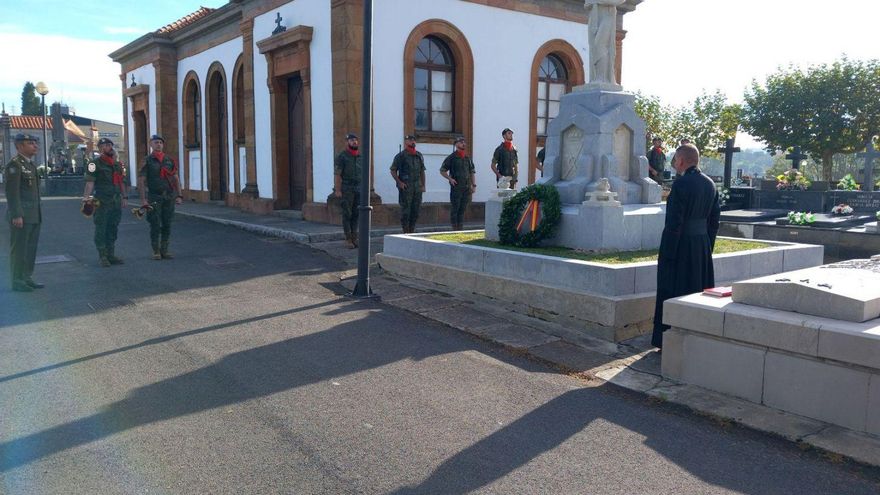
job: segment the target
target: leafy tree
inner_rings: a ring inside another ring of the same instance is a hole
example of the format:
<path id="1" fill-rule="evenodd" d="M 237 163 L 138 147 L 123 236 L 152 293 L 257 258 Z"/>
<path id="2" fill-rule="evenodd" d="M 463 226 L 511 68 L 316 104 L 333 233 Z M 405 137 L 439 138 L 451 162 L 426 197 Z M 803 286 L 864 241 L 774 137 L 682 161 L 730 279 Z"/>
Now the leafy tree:
<path id="1" fill-rule="evenodd" d="M 763 84 L 753 80 L 751 88 L 744 94 L 743 123 L 745 131 L 767 143 L 767 150 L 771 152 L 783 151 L 798 146 L 821 162 L 821 174 L 824 181 L 833 181 L 834 153 L 851 153 L 864 149 L 865 142 L 880 131 L 880 62 L 874 60 L 869 62 L 851 61 L 844 57 L 830 65 L 825 64 L 803 69 L 789 67 L 769 76 Z"/>
<path id="2" fill-rule="evenodd" d="M 27 115 L 36 116 L 41 115 L 41 102 L 40 97 L 36 95 L 34 84 L 29 81 L 24 84 L 21 98 L 22 102 L 21 109 L 21 115 Z"/>

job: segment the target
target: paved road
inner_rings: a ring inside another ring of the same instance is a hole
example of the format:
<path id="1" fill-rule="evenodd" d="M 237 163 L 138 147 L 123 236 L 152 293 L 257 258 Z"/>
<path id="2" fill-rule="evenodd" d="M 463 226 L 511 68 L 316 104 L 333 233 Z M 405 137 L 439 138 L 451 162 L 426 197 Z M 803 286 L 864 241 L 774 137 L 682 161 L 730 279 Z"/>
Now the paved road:
<path id="1" fill-rule="evenodd" d="M 179 219 L 172 244 L 178 258 L 168 261 L 149 261 L 147 225 L 126 215 L 117 252 L 128 259 L 123 267 L 99 268 L 91 243 L 92 225 L 76 212 L 75 200 L 47 200 L 40 255 L 69 255 L 74 261 L 38 265 L 36 278 L 49 286 L 33 294 L 14 293 L 0 285 L 0 491 L 4 493 L 285 493 L 308 494 L 565 493 L 676 494 L 879 493 L 878 472 L 828 460 L 784 441 L 724 425 L 610 386 L 591 386 L 407 312 L 374 302 L 357 302 L 341 297 L 335 275 L 344 265 L 324 253 L 289 242 L 269 241 L 235 229 L 195 220 Z M 4 250 L 0 278 L 9 280 Z M 8 228 L 2 227 L 0 245 L 7 246 Z"/>

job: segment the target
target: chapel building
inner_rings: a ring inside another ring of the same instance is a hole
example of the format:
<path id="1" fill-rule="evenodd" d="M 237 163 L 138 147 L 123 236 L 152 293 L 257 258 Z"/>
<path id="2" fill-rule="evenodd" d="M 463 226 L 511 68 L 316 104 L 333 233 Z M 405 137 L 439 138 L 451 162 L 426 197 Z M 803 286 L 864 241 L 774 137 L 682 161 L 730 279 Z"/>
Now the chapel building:
<path id="1" fill-rule="evenodd" d="M 166 152 L 178 157 L 185 198 L 197 201 L 218 201 L 250 211 L 300 210 L 306 220 L 333 221 L 334 213 L 327 203 L 333 187 L 333 159 L 348 132 L 360 133 L 363 0 L 233 0 L 219 9 L 202 8 L 113 52 L 110 57 L 120 65 L 130 178 L 147 153 L 149 136 L 160 133 L 166 140 Z M 423 210 L 449 203 L 449 187 L 438 171 L 457 134 L 465 136 L 478 171 L 474 203 L 485 202 L 496 181 L 489 165 L 503 128 L 513 128 L 520 159 L 520 185 L 535 181 L 535 154 L 543 145 L 548 122 L 557 114 L 561 96 L 587 80 L 587 15 L 583 0 L 375 0 L 373 10 L 373 125 L 372 156 L 374 223 L 397 224 L 397 219 L 380 205 L 397 205 L 397 191 L 388 169 L 406 134 L 415 134 L 426 162 L 427 176 Z M 618 8 L 617 77 L 619 81 L 624 15 L 634 10 L 642 0 L 629 0 Z M 446 223 L 446 217 L 429 211 L 425 219 Z"/>

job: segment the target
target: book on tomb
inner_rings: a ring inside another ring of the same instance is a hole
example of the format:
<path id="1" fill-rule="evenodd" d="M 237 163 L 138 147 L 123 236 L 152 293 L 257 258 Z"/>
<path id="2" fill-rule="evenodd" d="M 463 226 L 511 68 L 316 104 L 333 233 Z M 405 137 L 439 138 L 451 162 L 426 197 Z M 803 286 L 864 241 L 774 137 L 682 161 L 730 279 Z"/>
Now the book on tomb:
<path id="1" fill-rule="evenodd" d="M 702 294 L 715 297 L 728 297 L 732 295 L 732 286 L 725 286 L 723 287 L 717 287 L 705 289 Z"/>

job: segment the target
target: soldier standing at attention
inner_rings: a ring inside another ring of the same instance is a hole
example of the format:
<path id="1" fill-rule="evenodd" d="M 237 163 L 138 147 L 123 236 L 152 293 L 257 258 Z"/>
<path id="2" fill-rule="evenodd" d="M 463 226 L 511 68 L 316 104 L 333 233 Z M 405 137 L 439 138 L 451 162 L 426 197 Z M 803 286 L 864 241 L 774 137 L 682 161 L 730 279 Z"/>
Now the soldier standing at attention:
<path id="1" fill-rule="evenodd" d="M 127 207 L 127 187 L 125 178 L 126 170 L 124 166 L 116 157 L 114 149 L 114 144 L 109 138 L 102 138 L 97 142 L 101 155 L 87 164 L 85 175 L 85 187 L 83 201 L 89 201 L 92 196 L 100 203 L 93 215 L 95 227 L 94 241 L 99 255 L 99 262 L 102 268 L 125 263 L 122 259 L 115 255 L 115 242 L 117 238 L 122 209 Z"/>
<path id="2" fill-rule="evenodd" d="M 407 135 L 404 140 L 405 148 L 396 155 L 390 168 L 390 172 L 396 183 L 399 191 L 399 203 L 401 211 L 401 224 L 403 233 L 414 233 L 422 200 L 422 195 L 425 191 L 424 159 L 421 153 L 416 150 L 416 140 L 414 135 Z"/>
<path id="3" fill-rule="evenodd" d="M 492 170 L 496 176 L 496 181 L 501 179 L 501 177 L 511 177 L 510 185 L 510 189 L 514 189 L 517 181 L 518 169 L 518 156 L 516 147 L 513 144 L 513 131 L 506 127 L 502 132 L 503 142 L 495 149 L 491 165 Z"/>
<path id="4" fill-rule="evenodd" d="M 175 205 L 182 204 L 181 190 L 178 175 L 178 165 L 174 159 L 164 153 L 164 137 L 157 135 L 152 135 L 150 143 L 152 153 L 146 157 L 138 173 L 138 188 L 140 192 L 141 205 L 148 207 L 147 219 L 150 225 L 150 235 L 153 260 L 172 259 L 173 255 L 169 251 L 169 244 L 171 229 L 171 223 L 174 215 Z"/>
<path id="5" fill-rule="evenodd" d="M 440 173 L 450 183 L 450 216 L 453 230 L 462 230 L 464 213 L 471 201 L 473 193 L 476 187 L 475 176 L 475 167 L 471 157 L 466 155 L 467 142 L 462 135 L 454 141 L 455 151 L 445 159 L 440 169 Z"/>
<path id="6" fill-rule="evenodd" d="M 662 146 L 662 139 L 656 137 L 652 139 L 652 147 L 648 155 L 649 169 L 648 169 L 650 177 L 659 184 L 663 184 L 663 173 L 665 168 L 666 158 L 665 151 Z"/>
<path id="7" fill-rule="evenodd" d="M 346 136 L 347 148 L 337 154 L 334 163 L 334 195 L 340 202 L 343 229 L 345 234 L 348 247 L 352 249 L 357 247 L 358 211 L 360 200 L 361 161 L 359 154 L 359 139 L 355 134 L 350 133 Z"/>
<path id="8" fill-rule="evenodd" d="M 32 135 L 19 133 L 14 138 L 17 154 L 4 168 L 5 191 L 7 200 L 7 217 L 11 225 L 10 259 L 11 287 L 13 291 L 28 292 L 45 287 L 32 279 L 41 224 L 40 181 L 38 171 L 33 161 L 38 149 L 37 138 Z"/>

